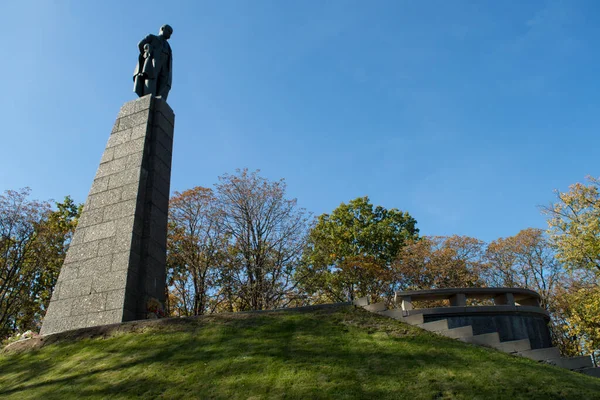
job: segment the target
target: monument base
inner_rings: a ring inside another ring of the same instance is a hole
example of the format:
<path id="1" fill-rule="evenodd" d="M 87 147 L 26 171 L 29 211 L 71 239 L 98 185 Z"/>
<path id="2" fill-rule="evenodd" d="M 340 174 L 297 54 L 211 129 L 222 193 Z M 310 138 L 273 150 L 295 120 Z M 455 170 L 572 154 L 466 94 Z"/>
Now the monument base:
<path id="1" fill-rule="evenodd" d="M 72 241 L 70 245 L 42 325 L 41 334 L 45 335 L 75 329 L 147 318 L 150 303 L 165 303 L 167 217 L 170 187 L 170 177 L 174 124 L 174 113 L 165 101 L 149 95 L 124 104 L 119 113 L 99 166 Z"/>

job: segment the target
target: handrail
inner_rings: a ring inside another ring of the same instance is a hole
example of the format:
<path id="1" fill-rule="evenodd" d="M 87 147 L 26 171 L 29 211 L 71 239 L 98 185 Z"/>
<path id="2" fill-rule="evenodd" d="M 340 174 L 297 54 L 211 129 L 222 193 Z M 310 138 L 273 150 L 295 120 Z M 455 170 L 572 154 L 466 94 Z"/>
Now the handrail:
<path id="1" fill-rule="evenodd" d="M 402 310 L 408 311 L 413 309 L 412 301 L 417 300 L 450 300 L 450 306 L 457 307 L 465 307 L 467 298 L 474 299 L 493 299 L 495 305 L 512 306 L 528 306 L 539 307 L 541 298 L 539 294 L 532 290 L 521 288 L 494 287 L 492 288 L 451 288 L 403 291 L 396 292 L 394 301 L 396 304 L 400 301 Z"/>

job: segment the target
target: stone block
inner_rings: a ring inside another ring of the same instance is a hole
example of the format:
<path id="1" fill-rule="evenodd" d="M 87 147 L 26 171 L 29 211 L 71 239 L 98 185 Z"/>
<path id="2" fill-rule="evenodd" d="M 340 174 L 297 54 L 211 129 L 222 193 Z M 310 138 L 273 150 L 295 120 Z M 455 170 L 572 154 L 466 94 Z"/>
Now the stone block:
<path id="1" fill-rule="evenodd" d="M 424 318 L 423 314 L 419 313 L 419 314 L 408 315 L 404 316 L 404 322 L 408 323 L 412 325 L 416 325 L 424 323 Z M 404 314 L 408 311 L 402 310 L 401 310 Z"/>
<path id="2" fill-rule="evenodd" d="M 489 333 L 476 335 L 463 338 L 463 341 L 473 344 L 481 346 L 496 348 L 500 347 L 500 340 L 498 332 L 492 332 L 494 333 Z"/>
<path id="3" fill-rule="evenodd" d="M 503 293 L 494 297 L 494 304 L 496 305 L 500 305 L 515 306 L 515 302 L 514 295 L 511 293 Z"/>
<path id="4" fill-rule="evenodd" d="M 111 135 L 108 140 L 107 145 L 107 149 L 125 143 L 131 139 L 132 131 L 132 129 L 128 128 L 130 129 L 126 129 L 118 131 L 112 134 Z"/>
<path id="5" fill-rule="evenodd" d="M 164 196 L 168 197 L 169 196 L 170 188 L 170 182 L 166 180 L 162 177 L 158 175 L 154 175 L 153 178 L 154 184 L 153 189 L 157 191 Z"/>
<path id="6" fill-rule="evenodd" d="M 143 157 L 143 153 L 141 152 L 137 152 L 131 154 L 127 156 L 127 161 L 126 168 L 131 169 L 136 168 L 140 168 L 142 165 Z"/>
<path id="7" fill-rule="evenodd" d="M 79 316 L 71 316 L 63 318 L 50 318 L 47 325 L 46 322 L 47 316 L 44 320 L 41 332 L 42 335 L 72 330 L 82 328 L 86 326 L 87 319 L 87 315 L 81 315 Z"/>
<path id="8" fill-rule="evenodd" d="M 60 296 L 61 300 L 64 300 L 70 298 L 88 296 L 91 292 L 92 277 L 84 277 L 80 278 L 63 281 L 61 283 L 61 289 Z"/>
<path id="9" fill-rule="evenodd" d="M 155 159 L 152 168 L 155 174 L 157 174 L 163 179 L 167 182 L 169 182 L 171 172 L 171 168 L 162 161 L 158 159 Z"/>
<path id="10" fill-rule="evenodd" d="M 119 119 L 119 130 L 124 129 L 129 129 L 135 126 L 143 124 L 145 125 L 148 121 L 149 117 L 149 110 L 143 110 L 123 117 Z"/>
<path id="11" fill-rule="evenodd" d="M 162 114 L 172 126 L 174 125 L 174 121 L 175 117 L 174 113 L 170 106 L 164 101 L 157 100 L 155 105 L 156 111 Z"/>
<path id="12" fill-rule="evenodd" d="M 80 264 L 78 269 L 79 273 L 78 278 L 93 277 L 107 273 L 111 270 L 113 255 L 109 253 L 101 253 L 104 255 L 97 257 L 93 258 L 85 261 Z"/>
<path id="13" fill-rule="evenodd" d="M 125 289 L 127 285 L 127 270 L 111 271 L 109 269 L 104 273 L 100 275 L 94 277 L 92 284 L 92 293 L 100 293 L 120 289 Z"/>
<path id="14" fill-rule="evenodd" d="M 441 334 L 441 335 L 452 338 L 458 339 L 473 336 L 473 333 L 472 326 L 468 325 L 470 326 L 459 327 L 438 332 Z"/>
<path id="15" fill-rule="evenodd" d="M 116 231 L 116 226 L 115 221 L 109 221 L 87 228 L 85 237 L 84 242 L 87 242 L 104 239 L 105 238 L 114 236 Z"/>
<path id="16" fill-rule="evenodd" d="M 595 377 L 600 378 L 600 368 L 598 367 L 592 367 L 588 368 L 585 368 L 578 371 L 580 372 L 587 375 Z"/>
<path id="17" fill-rule="evenodd" d="M 87 315 L 91 313 L 95 313 L 105 311 L 106 307 L 106 293 L 93 293 L 86 296 L 77 299 L 77 307 L 73 307 L 71 315 L 75 316 L 80 315 Z"/>
<path id="18" fill-rule="evenodd" d="M 104 152 L 101 158 L 100 162 L 101 164 L 104 163 L 111 161 L 114 159 L 114 149 L 116 148 L 112 147 L 114 148 L 107 148 Z"/>
<path id="19" fill-rule="evenodd" d="M 523 351 L 518 353 L 518 355 L 537 361 L 541 361 L 546 360 L 560 358 L 560 353 L 557 347 L 550 347 L 548 348 L 535 349 Z"/>
<path id="20" fill-rule="evenodd" d="M 380 313 L 383 315 L 394 319 L 403 321 L 404 319 L 404 314 L 405 312 L 400 309 L 393 309 L 389 310 L 386 310 Z M 422 315 L 420 315 L 421 319 L 421 323 L 422 321 Z"/>
<path id="21" fill-rule="evenodd" d="M 108 190 L 95 194 L 89 195 L 86 203 L 87 210 L 95 210 L 106 207 L 106 206 L 118 203 L 121 201 L 122 188 L 115 188 Z"/>
<path id="22" fill-rule="evenodd" d="M 435 332 L 444 331 L 449 329 L 448 325 L 448 321 L 445 319 L 442 320 L 434 321 L 421 324 L 417 325 L 421 328 L 430 331 Z"/>
<path id="23" fill-rule="evenodd" d="M 77 229 L 78 230 L 88 227 L 96 225 L 103 222 L 104 209 L 96 209 L 94 210 L 84 210 L 78 222 Z"/>
<path id="24" fill-rule="evenodd" d="M 113 251 L 118 252 L 127 251 L 133 249 L 140 249 L 142 240 L 140 235 L 132 232 L 130 236 L 120 236 L 116 237 L 116 239 Z"/>
<path id="25" fill-rule="evenodd" d="M 119 323 L 123 321 L 123 309 L 113 309 L 115 310 L 110 310 L 92 314 L 89 314 L 86 323 L 89 326 L 105 325 L 110 324 Z"/>
<path id="26" fill-rule="evenodd" d="M 137 196 L 139 192 L 139 184 L 140 183 L 136 182 L 134 183 L 128 184 L 121 187 L 122 191 L 121 194 L 121 198 L 123 201 L 130 200 L 134 199 L 133 200 L 137 199 Z"/>
<path id="27" fill-rule="evenodd" d="M 110 270 L 112 271 L 127 270 L 132 262 L 139 262 L 139 255 L 136 254 L 129 251 L 118 252 L 113 254 L 112 262 Z M 136 260 L 132 260 L 133 257 Z"/>
<path id="28" fill-rule="evenodd" d="M 142 124 L 136 126 L 132 128 L 132 132 L 131 139 L 135 139 L 144 138 L 147 136 L 149 127 L 146 125 Z"/>
<path id="29" fill-rule="evenodd" d="M 124 201 L 104 207 L 104 213 L 103 220 L 105 221 L 118 220 L 127 217 L 134 216 L 136 211 L 137 199 L 132 199 L 130 200 Z"/>
<path id="30" fill-rule="evenodd" d="M 579 356 L 575 357 L 561 357 L 553 359 L 545 360 L 546 363 L 557 366 L 563 368 L 573 370 L 578 370 L 593 367 L 593 363 L 590 356 Z"/>
<path id="31" fill-rule="evenodd" d="M 78 278 L 79 274 L 79 270 L 78 263 L 73 263 L 69 264 L 63 264 L 60 273 L 61 280 L 64 281 L 70 280 Z"/>
<path id="32" fill-rule="evenodd" d="M 167 135 L 171 136 L 170 134 L 173 130 L 173 126 L 171 122 L 161 113 L 156 113 L 155 116 L 154 124 L 162 129 Z"/>
<path id="33" fill-rule="evenodd" d="M 50 301 L 48 308 L 48 313 L 52 315 L 55 318 L 68 318 L 71 314 L 71 308 L 74 298 L 69 298 L 69 299 Z"/>
<path id="34" fill-rule="evenodd" d="M 376 303 L 367 305 L 362 307 L 368 311 L 374 312 L 378 312 L 385 311 L 387 307 L 385 302 L 379 302 L 381 303 Z"/>
<path id="35" fill-rule="evenodd" d="M 130 168 L 109 176 L 109 180 L 108 187 L 110 189 L 123 186 L 129 184 L 134 183 L 138 183 L 140 179 L 141 175 L 140 168 Z"/>
<path id="36" fill-rule="evenodd" d="M 500 344 L 497 348 L 502 351 L 508 353 L 513 353 L 526 351 L 531 349 L 530 339 L 520 339 L 522 340 L 517 340 L 502 342 Z"/>
<path id="37" fill-rule="evenodd" d="M 368 296 L 363 297 L 359 298 L 358 298 L 353 301 L 353 304 L 360 307 L 365 306 L 369 304 Z"/>
<path id="38" fill-rule="evenodd" d="M 458 293 L 449 297 L 450 304 L 451 306 L 460 307 L 465 307 L 466 305 L 466 295 L 463 293 Z"/>
<path id="39" fill-rule="evenodd" d="M 123 158 L 118 158 L 102 164 L 101 163 L 98 169 L 96 174 L 96 178 L 99 178 L 118 173 L 127 169 L 127 159 Z"/>
<path id="40" fill-rule="evenodd" d="M 106 310 L 119 309 L 123 309 L 125 302 L 125 293 L 126 293 L 125 289 L 120 289 L 114 290 L 106 292 L 107 299 L 106 300 Z"/>
<path id="41" fill-rule="evenodd" d="M 108 255 L 117 252 L 115 248 L 116 242 L 116 237 L 107 237 L 109 238 L 102 239 L 99 241 L 94 243 L 98 243 L 98 254 L 103 255 Z"/>
<path id="42" fill-rule="evenodd" d="M 109 178 L 107 175 L 106 177 L 98 178 L 95 179 L 90 190 L 89 195 L 90 195 L 108 190 Z"/>
<path id="43" fill-rule="evenodd" d="M 85 227 L 79 227 L 74 234 L 72 239 L 70 243 L 70 245 L 77 245 L 83 243 L 84 243 L 85 233 L 86 230 Z"/>
<path id="44" fill-rule="evenodd" d="M 91 242 L 87 243 L 77 244 L 70 246 L 65 259 L 64 263 L 70 263 L 78 261 L 82 261 L 91 258 L 96 257 L 98 250 L 99 242 Z"/>
<path id="45" fill-rule="evenodd" d="M 124 143 L 118 145 L 110 149 L 114 154 L 114 159 L 119 159 L 130 155 L 136 153 L 143 153 L 145 144 L 145 137 L 140 137 L 142 138 L 133 139 Z"/>
<path id="46" fill-rule="evenodd" d="M 172 154 L 172 150 L 173 142 L 169 134 L 164 131 L 161 127 L 155 127 L 154 133 L 155 131 L 156 135 L 156 138 L 157 136 L 156 142 L 165 148 L 169 154 Z"/>
<path id="47" fill-rule="evenodd" d="M 172 155 L 170 150 L 165 147 L 164 145 L 157 141 L 155 148 L 156 158 L 162 161 L 166 165 L 170 168 L 172 159 Z"/>

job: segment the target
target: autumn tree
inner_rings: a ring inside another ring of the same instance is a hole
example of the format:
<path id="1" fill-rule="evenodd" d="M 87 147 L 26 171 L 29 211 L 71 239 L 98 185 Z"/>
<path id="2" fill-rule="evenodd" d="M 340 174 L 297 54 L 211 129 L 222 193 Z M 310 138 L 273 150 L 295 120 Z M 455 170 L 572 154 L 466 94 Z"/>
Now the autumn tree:
<path id="1" fill-rule="evenodd" d="M 343 203 L 331 213 L 319 216 L 315 225 L 310 231 L 308 245 L 304 255 L 303 265 L 297 274 L 297 278 L 313 300 L 319 302 L 342 301 L 368 295 L 375 298 L 390 295 L 393 287 L 391 264 L 402 247 L 409 241 L 418 238 L 418 231 L 415 220 L 408 213 L 371 204 L 368 197 L 362 197 L 352 200 L 347 204 Z"/>
<path id="2" fill-rule="evenodd" d="M 61 203 L 56 203 L 57 210 L 52 211 L 50 203 L 27 199 L 31 191 L 27 188 L 19 191 L 8 190 L 0 198 L 0 334 L 3 338 L 15 331 L 23 331 L 37 328 L 48 304 L 60 270 L 69 243 L 75 228 L 81 209 L 68 197 Z"/>
<path id="3" fill-rule="evenodd" d="M 227 242 L 222 227 L 220 214 L 213 191 L 207 188 L 197 187 L 181 192 L 175 192 L 170 200 L 169 213 L 168 248 L 167 256 L 168 286 L 172 289 L 169 298 L 169 307 L 171 312 L 177 315 L 200 315 L 212 311 L 215 306 L 216 280 L 223 261 L 223 255 L 227 250 Z"/>
<path id="4" fill-rule="evenodd" d="M 523 287 L 540 293 L 543 307 L 551 310 L 552 300 L 557 288 L 564 279 L 566 273 L 561 265 L 556 259 L 550 243 L 543 230 L 534 228 L 529 228 L 518 232 L 515 236 L 494 240 L 488 245 L 485 255 L 487 266 L 484 272 L 484 276 L 489 286 Z"/>
<path id="5" fill-rule="evenodd" d="M 566 290 L 558 299 L 560 307 L 559 310 L 565 322 L 563 326 L 564 336 L 570 340 L 565 344 L 574 349 L 574 355 L 581 354 L 600 353 L 600 282 L 596 281 L 592 282 L 577 282 Z"/>
<path id="6" fill-rule="evenodd" d="M 480 275 L 482 267 L 482 257 L 485 243 L 475 238 L 454 235 L 449 237 L 438 236 L 424 237 L 419 240 L 414 240 L 410 242 L 400 250 L 394 264 L 394 271 L 399 288 L 405 290 L 414 290 L 457 287 L 471 287 L 484 285 Z"/>
<path id="7" fill-rule="evenodd" d="M 550 206 L 541 209 L 548 217 L 548 221 L 550 237 L 556 247 L 557 257 L 562 263 L 571 269 L 583 268 L 594 270 L 600 275 L 600 179 L 592 177 L 587 177 L 588 185 L 577 183 L 570 186 L 567 192 L 554 191 L 558 201 Z"/>
<path id="8" fill-rule="evenodd" d="M 223 230 L 229 238 L 229 259 L 222 272 L 222 288 L 229 291 L 229 310 L 260 310 L 286 306 L 296 297 L 296 283 L 292 282 L 292 276 L 298 265 L 305 245 L 308 222 L 308 214 L 297 206 L 297 200 L 286 198 L 286 185 L 284 180 L 270 181 L 259 175 L 259 171 L 251 172 L 244 168 L 232 175 L 226 174 L 220 177 L 215 192 Z"/>

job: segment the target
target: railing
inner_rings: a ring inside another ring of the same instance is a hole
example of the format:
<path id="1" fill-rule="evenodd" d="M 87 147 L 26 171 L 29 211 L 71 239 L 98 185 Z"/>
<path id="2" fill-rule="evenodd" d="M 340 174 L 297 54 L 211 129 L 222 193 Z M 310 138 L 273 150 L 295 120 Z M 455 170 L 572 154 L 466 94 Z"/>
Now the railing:
<path id="1" fill-rule="evenodd" d="M 465 307 L 471 309 L 479 308 L 483 310 L 484 307 L 488 310 L 492 307 L 504 306 L 499 308 L 506 309 L 516 307 L 528 308 L 533 311 L 542 311 L 540 307 L 540 295 L 532 290 L 520 288 L 448 288 L 444 289 L 434 289 L 396 292 L 394 302 L 404 311 L 408 314 L 413 310 L 413 301 L 442 300 L 448 300 L 451 306 L 446 309 L 452 309 L 452 307 Z M 467 307 L 467 299 L 487 300 L 492 299 L 494 302 L 494 306 L 473 306 Z"/>

